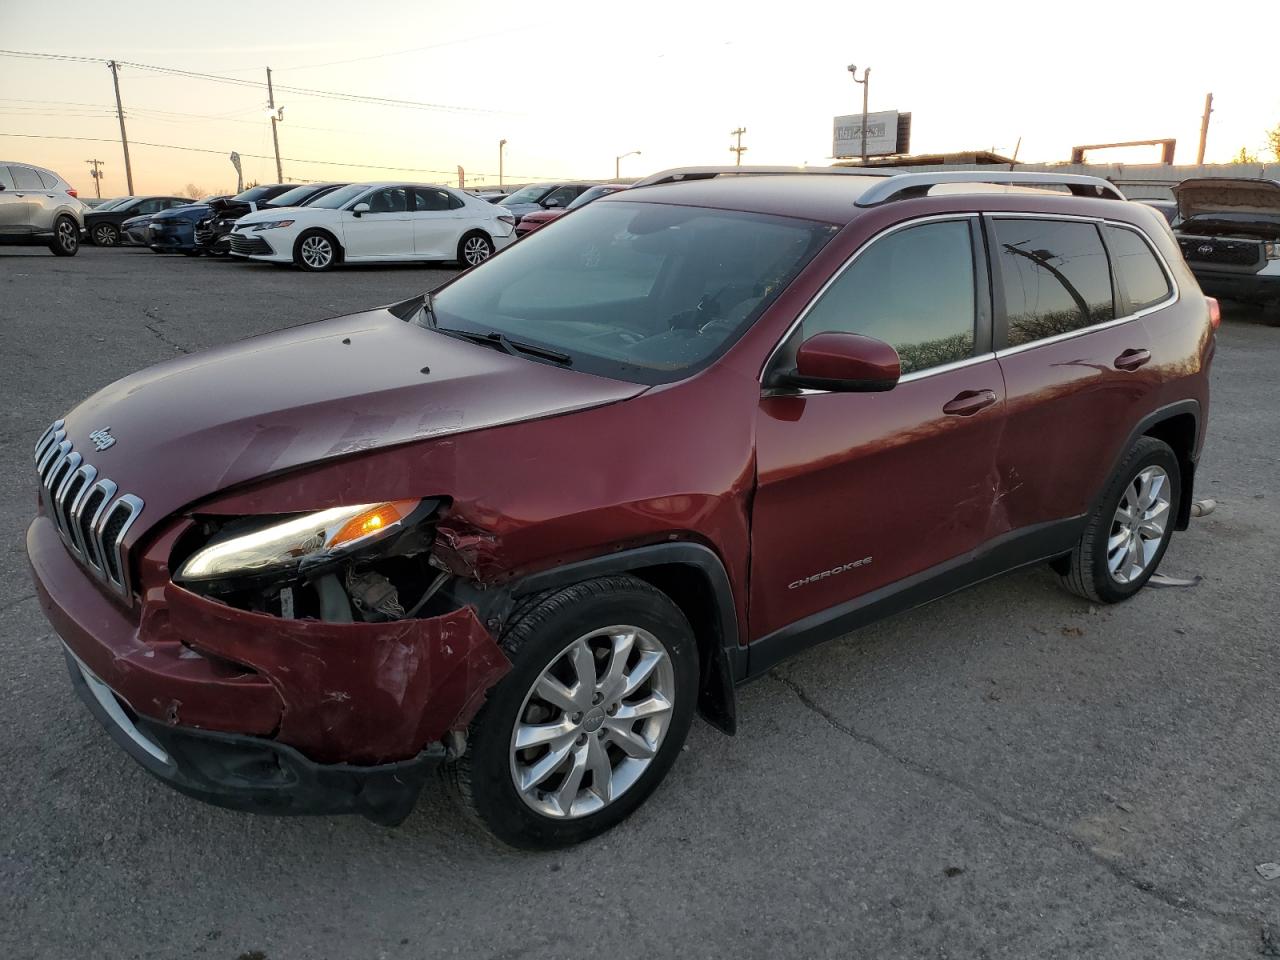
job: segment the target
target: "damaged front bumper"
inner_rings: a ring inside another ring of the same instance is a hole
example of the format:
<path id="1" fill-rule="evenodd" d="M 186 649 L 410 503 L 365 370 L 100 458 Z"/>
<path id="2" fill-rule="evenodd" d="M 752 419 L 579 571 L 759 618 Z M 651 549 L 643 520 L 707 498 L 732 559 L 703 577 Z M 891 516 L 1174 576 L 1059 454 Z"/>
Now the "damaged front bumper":
<path id="1" fill-rule="evenodd" d="M 157 575 L 168 545 L 158 544 L 141 560 L 142 601 L 130 611 L 98 589 L 63 545 L 51 520 L 41 513 L 27 530 L 28 555 L 41 606 L 66 646 L 77 691 L 122 746 L 148 770 L 183 793 L 227 807 L 271 813 L 361 813 L 381 822 L 395 822 L 407 815 L 428 772 L 446 756 L 442 743 L 454 731 L 464 731 L 490 689 L 511 665 L 470 606 L 435 617 L 379 623 L 340 623 L 285 619 L 235 608 L 187 591 Z"/>

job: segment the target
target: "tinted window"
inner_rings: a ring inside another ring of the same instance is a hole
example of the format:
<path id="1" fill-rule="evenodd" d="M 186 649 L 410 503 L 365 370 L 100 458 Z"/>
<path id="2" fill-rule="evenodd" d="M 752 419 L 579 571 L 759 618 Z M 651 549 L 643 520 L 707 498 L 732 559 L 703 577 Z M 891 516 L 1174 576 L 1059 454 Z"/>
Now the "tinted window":
<path id="1" fill-rule="evenodd" d="M 538 184 L 525 187 L 498 202 L 505 205 L 509 205 L 518 203 L 537 202 L 552 188 L 546 184 Z"/>
<path id="2" fill-rule="evenodd" d="M 455 198 L 446 190 L 438 188 L 416 188 L 414 192 L 415 198 L 415 211 L 431 212 L 446 211 L 454 208 Z"/>
<path id="3" fill-rule="evenodd" d="M 1149 245 L 1136 231 L 1119 227 L 1107 226 L 1107 239 L 1116 276 L 1126 295 L 1131 310 L 1138 311 L 1165 300 L 1171 293 L 1168 278 Z"/>
<path id="4" fill-rule="evenodd" d="M 1008 346 L 1015 346 L 1058 335 L 1113 319 L 1115 315 L 1109 265 L 1097 228 L 1092 223 L 1022 219 L 995 220 L 994 229 L 1008 323 Z"/>
<path id="5" fill-rule="evenodd" d="M 159 198 L 153 198 L 141 202 L 135 209 L 136 214 L 140 215 L 151 214 L 155 213 L 167 208 L 167 202 Z"/>
<path id="6" fill-rule="evenodd" d="M 370 208 L 370 213 L 387 213 L 406 212 L 408 208 L 408 202 L 406 196 L 406 187 L 393 187 L 376 191 L 367 198 Z"/>
<path id="7" fill-rule="evenodd" d="M 574 369 L 641 383 L 663 383 L 681 379 L 719 355 L 751 325 L 835 231 L 833 226 L 796 219 L 653 203 L 614 202 L 587 206 L 554 230 L 540 231 L 476 270 L 464 274 L 435 294 L 434 309 L 440 327 L 501 334 L 568 354 Z"/>
<path id="8" fill-rule="evenodd" d="M 36 171 L 38 177 L 46 190 L 54 189 L 58 182 L 56 177 L 45 171 Z"/>
<path id="9" fill-rule="evenodd" d="M 35 170 L 21 166 L 9 166 L 15 189 L 20 190 L 43 190 L 43 185 Z"/>
<path id="10" fill-rule="evenodd" d="M 542 202 L 544 206 L 549 206 L 554 203 L 562 208 L 571 203 L 578 195 L 580 191 L 578 188 L 571 186 L 565 186 L 557 189 L 550 193 Z"/>
<path id="11" fill-rule="evenodd" d="M 973 252 L 968 220 L 928 223 L 894 232 L 874 242 L 838 277 L 807 314 L 802 325 L 801 338 L 828 331 L 851 332 L 883 340 L 895 347 L 901 357 L 903 374 L 971 357 L 974 348 L 976 303 Z"/>
<path id="12" fill-rule="evenodd" d="M 307 206 L 326 209 L 337 209 L 344 206 L 369 190 L 368 185 L 352 184 L 325 195 L 311 202 Z"/>

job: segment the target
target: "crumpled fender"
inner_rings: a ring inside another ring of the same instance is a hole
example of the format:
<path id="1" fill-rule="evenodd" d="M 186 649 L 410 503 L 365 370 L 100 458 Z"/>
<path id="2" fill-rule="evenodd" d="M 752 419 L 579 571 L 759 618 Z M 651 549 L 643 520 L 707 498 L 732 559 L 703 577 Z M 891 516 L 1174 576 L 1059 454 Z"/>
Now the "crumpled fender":
<path id="1" fill-rule="evenodd" d="M 470 606 L 433 618 L 377 623 L 333 623 L 307 619 L 289 620 L 227 606 L 169 583 L 164 590 L 173 628 L 194 648 L 254 668 L 273 683 L 285 706 L 276 738 L 317 761 L 373 764 L 409 758 L 452 730 L 464 729 L 482 704 L 486 690 L 507 673 L 512 665 Z"/>

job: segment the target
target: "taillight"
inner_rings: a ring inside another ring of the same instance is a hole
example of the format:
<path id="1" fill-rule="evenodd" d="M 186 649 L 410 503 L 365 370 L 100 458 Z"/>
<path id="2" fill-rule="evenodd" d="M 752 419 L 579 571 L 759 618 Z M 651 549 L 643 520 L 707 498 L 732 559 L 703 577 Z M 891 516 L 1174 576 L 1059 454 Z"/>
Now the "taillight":
<path id="1" fill-rule="evenodd" d="M 78 192 L 73 188 L 69 187 L 66 191 L 70 196 L 74 198 L 78 198 Z"/>
<path id="2" fill-rule="evenodd" d="M 1205 299 L 1208 307 L 1211 324 L 1213 329 L 1216 330 L 1220 327 L 1221 319 L 1221 310 L 1219 302 L 1216 298 L 1206 296 Z"/>
<path id="3" fill-rule="evenodd" d="M 503 214 L 496 217 L 500 221 L 512 225 L 516 224 L 514 215 Z"/>

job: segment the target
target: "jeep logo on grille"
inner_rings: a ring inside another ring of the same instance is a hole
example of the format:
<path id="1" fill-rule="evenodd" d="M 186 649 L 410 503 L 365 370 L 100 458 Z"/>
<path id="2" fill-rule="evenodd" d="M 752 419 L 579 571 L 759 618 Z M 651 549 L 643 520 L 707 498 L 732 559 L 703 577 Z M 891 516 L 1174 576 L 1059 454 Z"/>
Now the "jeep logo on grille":
<path id="1" fill-rule="evenodd" d="M 89 434 L 89 438 L 93 443 L 98 451 L 103 451 L 111 447 L 116 443 L 116 439 L 110 433 L 111 428 L 108 426 L 94 431 Z"/>

